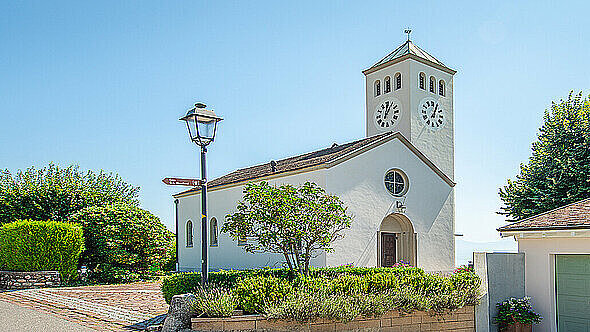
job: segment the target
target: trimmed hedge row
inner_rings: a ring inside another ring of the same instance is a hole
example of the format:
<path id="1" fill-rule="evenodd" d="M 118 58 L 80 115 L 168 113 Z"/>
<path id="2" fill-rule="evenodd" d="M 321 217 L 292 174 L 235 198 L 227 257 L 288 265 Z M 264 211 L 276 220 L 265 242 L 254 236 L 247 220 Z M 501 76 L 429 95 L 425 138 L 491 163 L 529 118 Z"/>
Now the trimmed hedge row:
<path id="1" fill-rule="evenodd" d="M 332 279 L 344 274 L 348 275 L 359 276 L 372 275 L 382 273 L 392 274 L 400 278 L 404 278 L 410 276 L 425 276 L 426 274 L 422 269 L 413 267 L 381 268 L 371 268 L 342 266 L 333 268 L 311 268 L 309 278 L 327 278 Z M 279 268 L 274 269 L 268 268 L 262 269 L 236 270 L 224 270 L 209 273 L 209 282 L 214 285 L 226 288 L 234 288 L 240 280 L 252 277 L 274 277 L 287 280 L 292 282 L 299 277 L 292 274 L 289 269 Z M 162 284 L 162 292 L 167 303 L 170 303 L 172 296 L 181 294 L 192 293 L 196 291 L 200 285 L 201 280 L 201 276 L 200 272 L 184 272 L 165 277 Z"/>
<path id="2" fill-rule="evenodd" d="M 83 231 L 81 226 L 76 224 L 63 222 L 49 221 L 20 220 L 2 225 L 0 229 L 0 269 L 16 271 L 32 271 L 55 270 L 59 271 L 64 281 L 68 281 L 76 276 L 78 259 L 84 247 Z"/>
<path id="3" fill-rule="evenodd" d="M 391 269 L 319 269 L 310 277 L 299 276 L 291 279 L 275 277 L 272 270 L 248 271 L 242 275 L 251 275 L 238 280 L 236 284 L 229 287 L 223 287 L 213 284 L 206 288 L 195 286 L 195 313 L 209 317 L 221 317 L 230 315 L 233 310 L 241 309 L 248 313 L 260 313 L 272 318 L 302 321 L 320 318 L 335 319 L 345 321 L 351 320 L 359 316 L 379 316 L 390 310 L 398 310 L 409 312 L 416 310 L 441 313 L 477 303 L 480 280 L 473 272 L 461 272 L 448 276 L 424 273 L 421 269 L 404 267 Z M 218 281 L 228 275 L 224 271 L 216 275 L 213 279 Z M 229 276 L 233 278 L 237 272 L 232 271 Z M 187 274 L 194 278 L 196 274 Z"/>

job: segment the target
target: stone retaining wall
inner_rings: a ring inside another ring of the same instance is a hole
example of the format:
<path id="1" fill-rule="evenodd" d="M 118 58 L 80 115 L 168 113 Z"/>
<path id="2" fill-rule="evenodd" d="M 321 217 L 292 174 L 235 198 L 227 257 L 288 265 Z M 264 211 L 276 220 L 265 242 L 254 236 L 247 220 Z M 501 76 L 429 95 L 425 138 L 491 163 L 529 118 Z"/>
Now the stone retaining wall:
<path id="1" fill-rule="evenodd" d="M 12 290 L 17 289 L 38 288 L 59 286 L 61 282 L 59 271 L 37 271 L 31 272 L 9 271 L 0 271 L 0 289 L 7 289 Z"/>
<path id="2" fill-rule="evenodd" d="M 405 314 L 398 311 L 392 311 L 379 318 L 364 318 L 345 323 L 323 320 L 306 323 L 301 323 L 278 320 L 268 320 L 260 315 L 240 316 L 225 318 L 191 318 L 191 330 L 201 331 L 289 331 L 404 331 L 475 331 L 475 315 L 474 306 L 469 306 L 441 316 L 423 312 L 414 312 L 410 314 Z"/>

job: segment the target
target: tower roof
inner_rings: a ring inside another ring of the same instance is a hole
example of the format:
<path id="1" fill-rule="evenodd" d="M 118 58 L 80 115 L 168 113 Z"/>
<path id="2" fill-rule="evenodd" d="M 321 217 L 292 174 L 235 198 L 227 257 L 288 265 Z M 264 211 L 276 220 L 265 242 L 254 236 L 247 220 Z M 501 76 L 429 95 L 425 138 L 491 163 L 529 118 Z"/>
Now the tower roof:
<path id="1" fill-rule="evenodd" d="M 399 62 L 408 58 L 412 58 L 416 60 L 435 67 L 454 75 L 456 71 L 448 67 L 436 58 L 420 48 L 409 40 L 408 40 L 405 42 L 365 71 L 362 72 L 366 74 L 370 73 L 385 66 Z"/>

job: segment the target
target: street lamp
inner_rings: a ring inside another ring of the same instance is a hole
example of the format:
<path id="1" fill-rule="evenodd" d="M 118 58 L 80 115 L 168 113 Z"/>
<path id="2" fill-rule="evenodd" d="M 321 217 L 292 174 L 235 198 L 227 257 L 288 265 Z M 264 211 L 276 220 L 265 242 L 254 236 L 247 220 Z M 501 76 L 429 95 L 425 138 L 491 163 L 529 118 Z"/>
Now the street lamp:
<path id="1" fill-rule="evenodd" d="M 191 141 L 201 147 L 201 172 L 202 182 L 201 186 L 202 208 L 201 206 L 202 230 L 201 240 L 202 248 L 202 268 L 201 272 L 202 278 L 202 285 L 205 286 L 208 281 L 208 270 L 207 217 L 207 202 L 206 195 L 207 191 L 206 168 L 206 159 L 207 145 L 214 141 L 217 123 L 223 119 L 219 117 L 211 110 L 206 109 L 206 105 L 202 103 L 196 103 L 194 108 L 189 109 L 185 116 L 179 119 L 186 122 L 187 127 Z"/>

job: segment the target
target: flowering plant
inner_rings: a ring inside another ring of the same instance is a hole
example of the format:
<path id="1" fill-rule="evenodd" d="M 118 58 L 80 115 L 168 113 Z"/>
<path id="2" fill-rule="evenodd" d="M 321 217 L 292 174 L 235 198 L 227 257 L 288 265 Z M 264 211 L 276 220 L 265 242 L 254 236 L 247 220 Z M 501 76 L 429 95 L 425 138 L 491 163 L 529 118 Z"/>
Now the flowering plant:
<path id="1" fill-rule="evenodd" d="M 518 323 L 525 325 L 530 325 L 539 323 L 542 319 L 540 315 L 532 310 L 529 296 L 521 299 L 511 298 L 503 302 L 497 304 L 498 314 L 495 318 L 495 322 L 498 326 L 500 331 L 503 331 L 513 324 Z"/>
<path id="2" fill-rule="evenodd" d="M 402 267 L 402 268 L 405 267 L 411 267 L 411 264 L 408 262 L 406 262 L 402 260 L 398 261 L 400 262 L 395 263 L 393 267 L 399 268 Z"/>
<path id="3" fill-rule="evenodd" d="M 474 272 L 473 267 L 472 267 L 465 265 L 461 265 L 454 270 L 454 274 L 456 274 L 468 272 Z"/>

